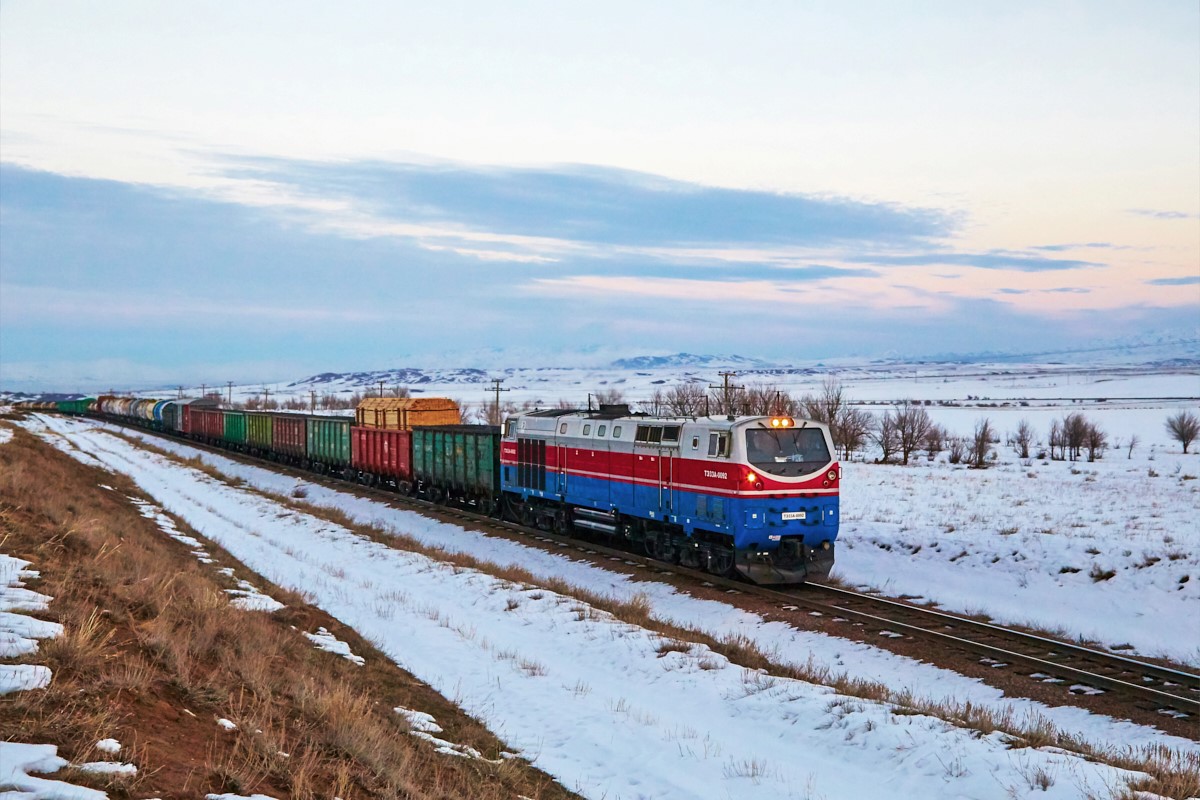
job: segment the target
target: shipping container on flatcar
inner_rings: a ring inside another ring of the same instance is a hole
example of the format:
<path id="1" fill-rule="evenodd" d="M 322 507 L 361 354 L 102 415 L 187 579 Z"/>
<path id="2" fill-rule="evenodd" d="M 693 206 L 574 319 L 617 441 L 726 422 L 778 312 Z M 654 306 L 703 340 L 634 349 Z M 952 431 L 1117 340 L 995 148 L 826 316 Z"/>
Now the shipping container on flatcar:
<path id="1" fill-rule="evenodd" d="M 253 449 L 270 451 L 273 446 L 274 434 L 273 415 L 259 412 L 245 412 L 246 424 L 246 442 Z"/>
<path id="2" fill-rule="evenodd" d="M 353 420 L 347 417 L 309 416 L 307 420 L 307 445 L 308 457 L 313 465 L 325 471 L 342 471 L 350 467 L 351 458 L 350 428 Z"/>
<path id="3" fill-rule="evenodd" d="M 300 460 L 306 460 L 308 452 L 306 425 L 306 416 L 291 414 L 279 414 L 272 417 L 273 430 L 272 435 L 272 443 L 273 452 L 292 458 Z"/>
<path id="4" fill-rule="evenodd" d="M 440 397 L 366 398 L 356 408 L 355 425 L 359 427 L 399 430 L 408 430 L 415 427 L 441 425 L 455 425 L 461 422 L 460 409 L 454 400 Z"/>
<path id="5" fill-rule="evenodd" d="M 351 463 L 363 481 L 371 485 L 388 484 L 407 494 L 412 486 L 411 442 L 412 434 L 408 431 L 355 426 L 351 428 Z"/>
<path id="6" fill-rule="evenodd" d="M 455 501 L 476 502 L 485 513 L 491 512 L 499 495 L 500 430 L 498 426 L 480 425 L 451 425 L 414 428 L 412 432 L 413 479 L 421 490 L 437 502 L 446 499 Z"/>

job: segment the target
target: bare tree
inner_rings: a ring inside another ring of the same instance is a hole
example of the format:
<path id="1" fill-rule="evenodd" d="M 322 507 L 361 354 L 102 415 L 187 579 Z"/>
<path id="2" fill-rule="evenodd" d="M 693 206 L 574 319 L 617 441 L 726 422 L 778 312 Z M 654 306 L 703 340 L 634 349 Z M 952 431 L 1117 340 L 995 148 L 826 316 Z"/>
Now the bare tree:
<path id="1" fill-rule="evenodd" d="M 974 433 L 970 445 L 969 459 L 972 467 L 981 469 L 987 467 L 987 461 L 994 435 L 990 420 L 985 417 L 976 422 Z"/>
<path id="2" fill-rule="evenodd" d="M 923 406 L 918 405 L 907 399 L 894 406 L 894 421 L 897 444 L 903 464 L 907 465 L 911 454 L 921 445 L 930 427 L 933 423 L 928 413 Z"/>
<path id="3" fill-rule="evenodd" d="M 948 439 L 948 459 L 950 464 L 959 464 L 963 460 L 965 453 L 965 443 L 962 438 L 957 436 Z"/>
<path id="4" fill-rule="evenodd" d="M 847 407 L 842 414 L 835 440 L 835 446 L 841 450 L 845 459 L 849 459 L 853 452 L 861 450 L 865 446 L 868 436 L 873 426 L 873 420 L 871 415 L 863 409 Z"/>
<path id="5" fill-rule="evenodd" d="M 1060 421 L 1056 419 L 1051 422 L 1048 439 L 1051 460 L 1065 460 L 1065 439 Z"/>
<path id="6" fill-rule="evenodd" d="M 1023 419 L 1019 421 L 1016 432 L 1013 436 L 1013 441 L 1014 449 L 1021 459 L 1028 459 L 1030 456 L 1030 447 L 1035 443 L 1035 434 L 1032 426 L 1027 419 Z"/>
<path id="7" fill-rule="evenodd" d="M 885 412 L 877 421 L 872 437 L 881 450 L 880 462 L 888 463 L 899 447 L 899 438 L 896 427 L 896 419 L 890 410 Z"/>
<path id="8" fill-rule="evenodd" d="M 1075 462 L 1079 458 L 1086 441 L 1090 424 L 1082 413 L 1074 412 L 1067 415 L 1063 420 L 1062 426 L 1065 443 L 1070 460 Z"/>
<path id="9" fill-rule="evenodd" d="M 1084 445 L 1087 449 L 1089 462 L 1094 462 L 1098 458 L 1102 458 L 1104 449 L 1107 447 L 1107 436 L 1098 425 L 1089 422 L 1084 439 Z"/>
<path id="10" fill-rule="evenodd" d="M 1167 419 L 1165 426 L 1168 433 L 1172 439 L 1181 443 L 1185 455 L 1188 451 L 1188 447 L 1200 434 L 1200 418 L 1188 411 L 1181 411 Z"/>
<path id="11" fill-rule="evenodd" d="M 927 431 L 921 445 L 926 451 L 929 460 L 934 460 L 937 456 L 945 447 L 946 433 L 944 428 L 936 424 L 932 424 Z"/>
<path id="12" fill-rule="evenodd" d="M 1135 434 L 1131 436 L 1131 437 L 1128 443 L 1128 450 L 1127 459 L 1131 460 L 1132 456 L 1132 453 L 1137 445 L 1139 444 L 1139 437 Z"/>
<path id="13" fill-rule="evenodd" d="M 768 416 L 781 415 L 790 415 L 795 412 L 797 405 L 788 394 L 774 385 L 768 384 L 757 384 L 751 386 L 739 393 L 733 400 L 737 412 L 742 414 Z"/>
<path id="14" fill-rule="evenodd" d="M 705 390 L 701 385 L 693 383 L 678 384 L 665 392 L 665 407 L 668 414 L 675 416 L 699 416 L 703 411 L 705 403 Z"/>
<path id="15" fill-rule="evenodd" d="M 625 402 L 623 391 L 614 388 L 608 389 L 601 389 L 592 393 L 594 400 L 601 405 L 617 405 Z M 566 406 L 559 406 L 568 408 L 575 407 L 578 405 L 573 403 Z"/>

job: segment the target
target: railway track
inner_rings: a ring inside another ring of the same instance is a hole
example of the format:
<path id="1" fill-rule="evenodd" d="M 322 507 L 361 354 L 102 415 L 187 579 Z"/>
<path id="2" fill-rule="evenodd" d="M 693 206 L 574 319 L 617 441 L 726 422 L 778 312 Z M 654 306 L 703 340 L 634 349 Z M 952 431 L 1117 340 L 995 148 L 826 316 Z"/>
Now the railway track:
<path id="1" fill-rule="evenodd" d="M 353 486 L 359 493 L 447 518 L 461 520 L 481 529 L 496 529 L 537 538 L 541 541 L 695 580 L 706 586 L 732 590 L 770 602 L 783 614 L 800 612 L 828 616 L 833 621 L 863 627 L 885 637 L 921 639 L 976 656 L 980 662 L 997 669 L 1012 668 L 1035 682 L 1060 685 L 1072 694 L 1093 695 L 1105 693 L 1119 698 L 1127 706 L 1189 722 L 1200 722 L 1200 675 L 885 597 L 822 584 L 810 584 L 790 589 L 767 588 L 686 568 L 582 538 L 563 536 L 477 513 L 467 508 L 440 504 L 307 471 L 257 457 L 134 426 L 124 426 L 145 433 L 178 440 L 190 446 L 239 459 L 340 490 Z"/>

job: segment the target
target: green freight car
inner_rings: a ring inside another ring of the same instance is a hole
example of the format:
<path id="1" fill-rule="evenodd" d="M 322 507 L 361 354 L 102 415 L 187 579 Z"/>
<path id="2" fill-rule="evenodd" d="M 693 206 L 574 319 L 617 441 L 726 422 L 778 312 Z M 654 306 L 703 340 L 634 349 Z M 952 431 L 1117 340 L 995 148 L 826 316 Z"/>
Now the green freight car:
<path id="1" fill-rule="evenodd" d="M 56 405 L 59 413 L 74 415 L 82 415 L 87 413 L 89 405 L 96 402 L 96 398 L 84 398 L 82 399 L 63 401 L 58 401 Z"/>
<path id="2" fill-rule="evenodd" d="M 333 471 L 344 472 L 349 469 L 351 460 L 351 435 L 350 430 L 353 418 L 344 417 L 309 416 L 307 420 L 307 447 L 308 457 L 314 467 L 322 471 Z"/>
<path id="3" fill-rule="evenodd" d="M 273 449 L 273 432 L 274 428 L 272 415 L 264 413 L 249 412 L 245 413 L 246 421 L 246 440 L 251 449 L 269 451 Z"/>
<path id="4" fill-rule="evenodd" d="M 419 489 L 436 501 L 448 500 L 477 503 L 489 514 L 499 494 L 500 429 L 496 426 L 480 425 L 447 425 L 412 428 L 413 478 Z"/>
<path id="5" fill-rule="evenodd" d="M 223 437 L 226 442 L 236 444 L 245 444 L 246 440 L 246 413 L 239 411 L 223 411 Z"/>

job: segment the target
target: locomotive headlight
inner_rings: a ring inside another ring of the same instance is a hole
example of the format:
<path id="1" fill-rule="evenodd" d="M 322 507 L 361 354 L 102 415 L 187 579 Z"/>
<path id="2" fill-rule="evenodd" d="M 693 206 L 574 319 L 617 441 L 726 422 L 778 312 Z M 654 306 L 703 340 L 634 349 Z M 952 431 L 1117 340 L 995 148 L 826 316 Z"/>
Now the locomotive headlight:
<path id="1" fill-rule="evenodd" d="M 837 471 L 832 469 L 827 473 L 827 478 L 831 481 L 837 480 Z"/>
<path id="2" fill-rule="evenodd" d="M 750 471 L 747 475 L 747 482 L 753 483 L 757 478 L 756 474 Z"/>

